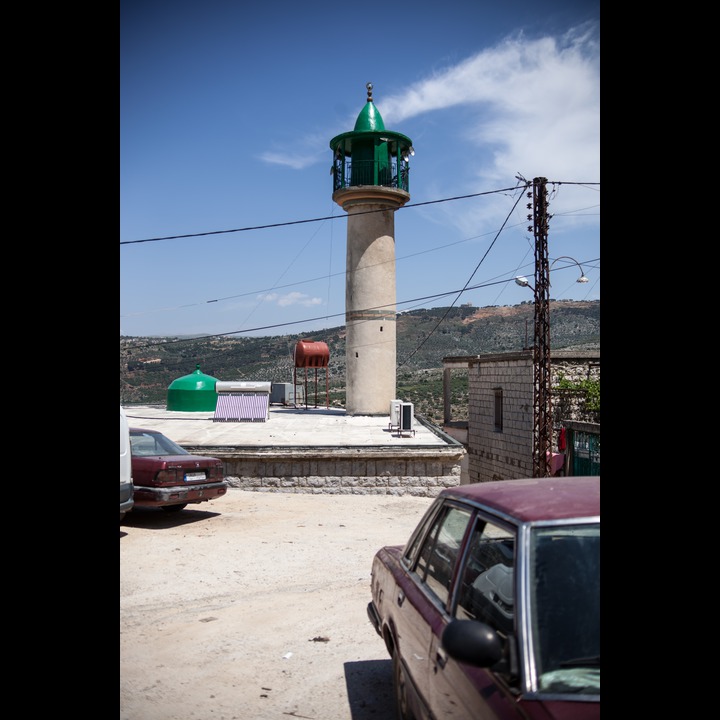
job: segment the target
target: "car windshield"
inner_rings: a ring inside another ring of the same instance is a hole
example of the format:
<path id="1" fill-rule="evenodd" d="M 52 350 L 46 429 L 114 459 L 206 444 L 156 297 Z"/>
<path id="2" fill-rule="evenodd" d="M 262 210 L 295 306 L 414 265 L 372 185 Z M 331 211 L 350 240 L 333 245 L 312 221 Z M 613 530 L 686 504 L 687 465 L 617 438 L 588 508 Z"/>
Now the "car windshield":
<path id="1" fill-rule="evenodd" d="M 132 454 L 137 457 L 143 457 L 159 455 L 186 455 L 190 453 L 162 434 L 155 432 L 145 432 L 131 431 L 131 442 Z"/>
<path id="2" fill-rule="evenodd" d="M 531 547 L 531 615 L 533 623 L 533 644 L 539 691 L 553 693 L 600 694 L 600 528 L 599 524 L 537 528 L 532 532 Z"/>

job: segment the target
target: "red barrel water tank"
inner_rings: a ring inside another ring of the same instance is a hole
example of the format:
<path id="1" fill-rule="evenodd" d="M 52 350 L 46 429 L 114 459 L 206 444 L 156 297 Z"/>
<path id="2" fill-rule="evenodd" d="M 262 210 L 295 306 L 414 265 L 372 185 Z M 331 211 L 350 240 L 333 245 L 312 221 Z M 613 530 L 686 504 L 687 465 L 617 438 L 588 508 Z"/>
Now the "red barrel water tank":
<path id="1" fill-rule="evenodd" d="M 328 367 L 329 361 L 329 349 L 327 344 L 323 342 L 309 341 L 300 340 L 296 345 L 295 350 L 295 367 L 308 368 Z"/>

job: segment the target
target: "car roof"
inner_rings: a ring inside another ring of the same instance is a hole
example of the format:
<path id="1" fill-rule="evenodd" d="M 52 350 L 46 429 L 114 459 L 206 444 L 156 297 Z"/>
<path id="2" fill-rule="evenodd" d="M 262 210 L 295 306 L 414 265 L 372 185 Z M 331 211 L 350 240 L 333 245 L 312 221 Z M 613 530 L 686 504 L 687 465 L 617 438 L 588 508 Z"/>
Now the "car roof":
<path id="1" fill-rule="evenodd" d="M 573 477 L 551 477 L 482 482 L 445 489 L 440 493 L 440 497 L 454 497 L 498 511 L 523 522 L 562 520 L 572 518 L 600 517 L 600 476 L 575 476 Z"/>
<path id="2" fill-rule="evenodd" d="M 161 431 L 156 430 L 141 428 L 133 427 L 129 428 L 131 434 L 133 433 L 137 433 L 158 434 L 160 435 L 164 433 L 159 432 Z"/>

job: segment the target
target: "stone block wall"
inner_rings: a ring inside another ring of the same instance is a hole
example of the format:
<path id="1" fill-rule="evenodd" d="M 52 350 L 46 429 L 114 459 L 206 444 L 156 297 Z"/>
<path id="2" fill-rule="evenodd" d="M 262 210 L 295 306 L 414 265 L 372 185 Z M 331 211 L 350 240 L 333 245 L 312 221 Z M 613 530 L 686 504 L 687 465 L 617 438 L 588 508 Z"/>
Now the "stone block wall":
<path id="1" fill-rule="evenodd" d="M 240 448 L 204 447 L 203 454 L 220 458 L 224 461 L 226 478 L 230 486 L 260 492 L 409 495 L 434 498 L 443 488 L 460 485 L 461 462 L 466 450 L 460 444 L 447 447 L 385 451 L 381 449 L 349 448 L 320 449 L 306 448 L 244 450 Z"/>
<path id="2" fill-rule="evenodd" d="M 527 477 L 532 476 L 533 410 L 533 370 L 532 357 L 525 353 L 500 356 L 471 364 L 468 373 L 469 402 L 468 437 L 468 475 L 470 483 L 485 481 Z M 503 430 L 499 433 L 495 428 L 495 389 L 502 389 L 503 413 Z"/>
<path id="3" fill-rule="evenodd" d="M 469 399 L 468 440 L 468 482 L 479 482 L 531 477 L 533 472 L 534 374 L 532 351 L 474 356 L 467 358 Z M 555 383 L 561 376 L 575 383 L 588 379 L 600 380 L 600 352 L 576 352 L 559 350 L 552 354 L 551 361 L 551 382 Z M 578 420 L 599 422 L 599 418 L 590 418 L 583 410 L 583 397 L 576 392 L 553 392 L 553 421 L 557 432 L 563 420 Z M 495 429 L 495 389 L 501 389 L 503 398 L 503 427 L 501 433 Z M 552 447 L 557 447 L 557 436 Z"/>

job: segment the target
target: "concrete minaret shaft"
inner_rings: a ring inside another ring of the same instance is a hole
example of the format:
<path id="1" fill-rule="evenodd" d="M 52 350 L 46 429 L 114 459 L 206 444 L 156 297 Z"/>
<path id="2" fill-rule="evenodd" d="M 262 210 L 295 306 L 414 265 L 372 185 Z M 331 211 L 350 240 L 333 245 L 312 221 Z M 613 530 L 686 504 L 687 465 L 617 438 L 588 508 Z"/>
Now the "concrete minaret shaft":
<path id="1" fill-rule="evenodd" d="M 333 198 L 348 214 L 346 276 L 346 412 L 350 415 L 388 415 L 391 401 L 396 398 L 396 301 L 394 212 L 409 200 L 409 155 L 414 154 L 410 139 L 398 133 L 386 131 L 381 117 L 372 101 L 372 85 L 368 83 L 368 100 L 357 120 L 354 131 L 337 136 L 329 143 L 334 152 L 333 176 L 334 180 Z"/>

